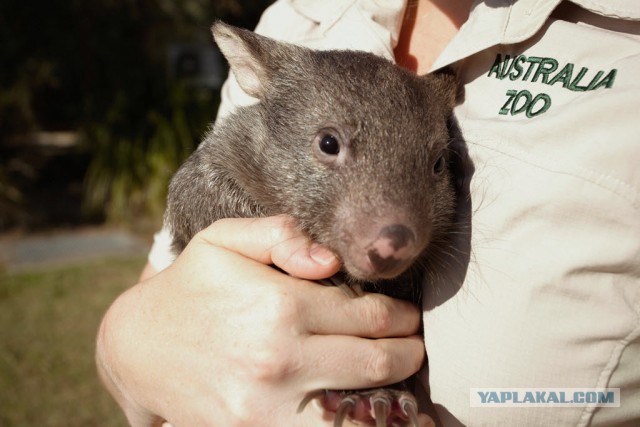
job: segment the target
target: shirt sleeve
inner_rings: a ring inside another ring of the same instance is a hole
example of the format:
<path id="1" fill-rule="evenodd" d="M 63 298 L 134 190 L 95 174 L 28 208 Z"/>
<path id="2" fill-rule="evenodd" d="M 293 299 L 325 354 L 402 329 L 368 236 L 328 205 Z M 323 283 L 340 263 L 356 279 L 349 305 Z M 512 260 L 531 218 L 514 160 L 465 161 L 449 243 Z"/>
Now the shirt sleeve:
<path id="1" fill-rule="evenodd" d="M 148 263 L 158 272 L 168 267 L 175 260 L 175 256 L 172 251 L 171 248 L 172 239 L 170 233 L 166 228 L 163 228 L 154 235 L 154 241 L 148 256 Z"/>

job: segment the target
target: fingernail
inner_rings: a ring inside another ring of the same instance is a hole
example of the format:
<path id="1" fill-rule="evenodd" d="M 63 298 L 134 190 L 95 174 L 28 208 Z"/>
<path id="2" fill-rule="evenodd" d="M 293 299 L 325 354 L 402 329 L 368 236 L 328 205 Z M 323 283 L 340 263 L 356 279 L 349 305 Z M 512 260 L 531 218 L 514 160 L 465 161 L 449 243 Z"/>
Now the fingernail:
<path id="1" fill-rule="evenodd" d="M 324 246 L 320 244 L 316 243 L 312 243 L 309 250 L 310 257 L 319 264 L 324 265 L 328 265 L 334 263 L 337 259 L 334 253 Z"/>

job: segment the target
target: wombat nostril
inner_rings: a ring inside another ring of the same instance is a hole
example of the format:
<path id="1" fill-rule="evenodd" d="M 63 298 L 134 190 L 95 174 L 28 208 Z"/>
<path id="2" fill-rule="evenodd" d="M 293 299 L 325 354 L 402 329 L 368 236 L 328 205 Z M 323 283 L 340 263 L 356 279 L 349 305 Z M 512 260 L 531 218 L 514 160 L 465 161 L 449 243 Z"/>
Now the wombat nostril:
<path id="1" fill-rule="evenodd" d="M 384 275 L 387 273 L 395 271 L 398 267 L 404 260 L 398 259 L 392 256 L 385 257 L 381 256 L 377 249 L 373 248 L 368 251 L 367 254 L 369 260 L 374 271 L 379 274 Z"/>
<path id="2" fill-rule="evenodd" d="M 394 224 L 382 228 L 377 237 L 367 248 L 367 257 L 370 263 L 371 268 L 378 274 L 389 278 L 393 277 L 401 273 L 411 261 L 415 254 L 416 244 L 415 246 L 416 239 L 415 235 L 408 227 L 398 224 Z"/>
<path id="3" fill-rule="evenodd" d="M 394 250 L 398 250 L 410 244 L 414 243 L 416 239 L 414 234 L 408 227 L 398 224 L 392 224 L 394 225 L 387 226 L 382 229 L 379 235 L 379 239 L 380 238 L 388 239 Z"/>

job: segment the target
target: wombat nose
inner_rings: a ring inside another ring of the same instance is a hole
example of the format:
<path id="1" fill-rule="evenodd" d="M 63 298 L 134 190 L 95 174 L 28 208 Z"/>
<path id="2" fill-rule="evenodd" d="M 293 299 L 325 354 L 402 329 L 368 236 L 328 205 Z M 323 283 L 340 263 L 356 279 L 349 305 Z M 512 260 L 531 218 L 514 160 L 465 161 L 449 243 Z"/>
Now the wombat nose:
<path id="1" fill-rule="evenodd" d="M 368 246 L 367 256 L 374 271 L 383 278 L 391 278 L 396 276 L 403 271 L 415 255 L 415 246 L 416 239 L 415 235 L 408 227 L 398 224 L 394 224 L 389 226 L 384 227 L 380 232 L 377 239 Z"/>
<path id="2" fill-rule="evenodd" d="M 396 251 L 401 249 L 414 242 L 415 238 L 414 233 L 407 227 L 403 225 L 397 224 L 384 227 L 381 231 L 379 237 L 389 239 L 390 243 Z"/>

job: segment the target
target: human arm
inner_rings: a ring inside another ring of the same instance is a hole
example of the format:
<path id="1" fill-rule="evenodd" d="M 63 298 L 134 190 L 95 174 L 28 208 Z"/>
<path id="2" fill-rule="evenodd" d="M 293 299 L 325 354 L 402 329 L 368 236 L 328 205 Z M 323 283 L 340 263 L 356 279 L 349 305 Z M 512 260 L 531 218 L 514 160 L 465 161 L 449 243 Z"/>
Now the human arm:
<path id="1" fill-rule="evenodd" d="M 144 267 L 140 275 L 139 282 L 142 282 L 148 279 L 158 273 L 158 271 L 152 264 L 148 262 Z"/>
<path id="2" fill-rule="evenodd" d="M 133 425 L 157 425 L 166 419 L 175 426 L 186 425 L 326 425 L 328 416 L 311 404 L 302 414 L 296 414 L 296 408 L 305 395 L 312 390 L 368 387 L 396 382 L 412 374 L 420 367 L 424 353 L 423 341 L 415 335 L 421 316 L 414 306 L 379 295 L 350 299 L 340 289 L 321 286 L 292 276 L 316 279 L 329 276 L 339 268 L 338 262 L 324 249 L 313 246 L 281 216 L 258 220 L 222 220 L 198 235 L 171 267 L 136 285 L 119 297 L 106 314 L 99 332 L 97 358 L 102 377 Z M 284 275 L 270 266 L 274 264 L 293 275 Z M 312 254 L 325 259 L 319 263 L 313 260 Z"/>

